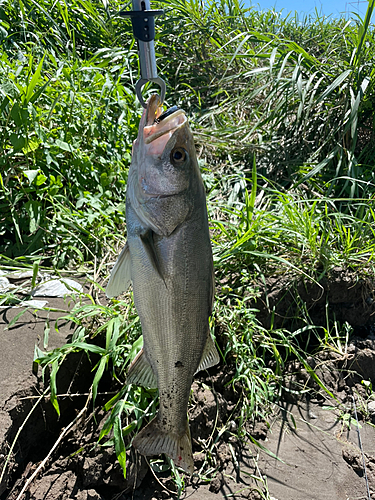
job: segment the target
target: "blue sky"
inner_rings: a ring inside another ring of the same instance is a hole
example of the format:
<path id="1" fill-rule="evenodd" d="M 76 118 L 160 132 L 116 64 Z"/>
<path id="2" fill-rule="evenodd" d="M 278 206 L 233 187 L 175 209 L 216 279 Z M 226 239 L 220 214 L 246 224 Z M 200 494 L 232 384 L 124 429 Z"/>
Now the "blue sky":
<path id="1" fill-rule="evenodd" d="M 274 8 L 278 11 L 283 10 L 284 15 L 290 11 L 296 11 L 300 14 L 313 14 L 316 7 L 321 14 L 328 15 L 338 16 L 342 13 L 346 13 L 346 17 L 350 16 L 349 12 L 354 12 L 359 13 L 362 17 L 366 12 L 368 3 L 367 0 L 288 0 L 244 0 L 246 5 L 252 4 L 253 6 L 259 5 L 260 9 L 265 9 Z"/>

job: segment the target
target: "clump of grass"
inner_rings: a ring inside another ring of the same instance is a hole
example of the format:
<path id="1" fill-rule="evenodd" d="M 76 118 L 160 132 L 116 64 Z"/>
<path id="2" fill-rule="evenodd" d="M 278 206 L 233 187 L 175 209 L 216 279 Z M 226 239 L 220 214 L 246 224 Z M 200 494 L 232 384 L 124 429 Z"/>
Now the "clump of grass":
<path id="1" fill-rule="evenodd" d="M 40 58 L 22 56 L 18 61 L 12 61 L 4 53 L 0 62 L 2 69 L 0 83 L 2 89 L 0 125 L 3 152 L 0 182 L 0 202 L 4 216 L 2 220 L 0 252 L 9 257 L 44 252 L 50 256 L 50 263 L 58 267 L 65 266 L 72 260 L 81 263 L 101 257 L 102 249 L 112 241 L 124 224 L 124 202 L 127 174 L 132 138 L 136 133 L 138 116 L 134 109 L 134 100 L 119 81 L 118 74 L 81 62 L 61 59 L 51 54 Z"/>
<path id="2" fill-rule="evenodd" d="M 309 197 L 303 190 L 286 191 L 263 185 L 258 186 L 258 179 L 254 162 L 251 178 L 234 174 L 221 179 L 212 191 L 209 201 L 213 216 L 215 264 L 219 272 L 227 273 L 229 267 L 240 274 L 244 268 L 252 275 L 261 267 L 264 274 L 269 274 L 267 268 L 272 269 L 274 273 L 285 272 L 286 267 L 292 276 L 300 276 L 312 280 L 319 280 L 335 266 L 365 271 L 374 265 L 374 203 L 372 199 L 335 198 L 322 196 Z M 217 193 L 224 184 L 229 192 L 228 197 L 221 200 L 216 198 Z"/>
<path id="3" fill-rule="evenodd" d="M 90 386 L 93 408 L 97 398 L 99 385 L 105 372 L 110 371 L 113 380 L 124 383 L 126 367 L 130 364 L 142 346 L 139 319 L 130 298 L 119 301 L 112 301 L 111 306 L 99 305 L 90 294 L 85 296 L 91 300 L 90 304 L 77 304 L 70 313 L 60 318 L 71 322 L 76 326 L 70 341 L 64 345 L 51 351 L 44 352 L 36 346 L 35 349 L 34 362 L 42 367 L 43 376 L 48 369 L 50 393 L 50 400 L 59 416 L 60 411 L 57 382 L 57 374 L 66 357 L 76 352 L 84 352 L 93 360 L 92 377 Z M 127 439 L 128 434 L 132 437 L 140 428 L 144 419 L 152 417 L 155 413 L 157 405 L 157 390 L 149 390 L 139 387 L 123 385 L 119 392 L 104 405 L 104 410 L 108 412 L 108 416 L 101 430 L 99 438 L 100 444 L 107 437 L 106 445 L 115 447 L 117 457 L 126 475 L 126 450 L 130 447 L 131 439 Z"/>
<path id="4" fill-rule="evenodd" d="M 371 135 L 371 119 L 374 86 L 371 19 L 374 6 L 370 1 L 365 19 L 354 22 L 314 17 L 301 21 L 290 16 L 283 18 L 273 12 L 245 9 L 237 2 L 220 2 L 204 5 L 176 0 L 171 3 L 164 20 L 158 23 L 158 60 L 162 74 L 169 83 L 170 100 L 194 113 L 192 122 L 200 142 L 222 154 L 230 148 L 232 156 L 251 163 L 255 151 L 258 155 L 258 172 L 284 186 L 308 185 L 307 199 L 313 191 L 323 197 L 364 198 L 371 192 L 373 151 L 370 139 L 363 148 L 363 138 Z M 123 225 L 123 206 L 116 201 L 124 198 L 130 147 L 136 134 L 139 115 L 132 89 L 135 81 L 136 56 L 129 25 L 115 14 L 121 7 L 118 2 L 98 4 L 73 2 L 53 5 L 53 13 L 45 3 L 16 5 L 9 2 L 2 7 L 4 30 L 0 109 L 4 156 L 0 201 L 6 212 L 1 252 L 9 256 L 37 253 L 48 247 L 53 265 L 66 266 L 69 262 L 90 260 L 108 244 L 114 229 Z"/>
<path id="5" fill-rule="evenodd" d="M 319 193 L 327 191 L 337 197 L 366 197 L 365 183 L 372 180 L 373 145 L 363 148 L 364 136 L 371 137 L 374 83 L 373 61 L 373 30 L 370 23 L 375 3 L 371 1 L 364 19 L 355 21 L 310 17 L 301 21 L 290 16 L 282 17 L 273 12 L 241 9 L 236 2 L 225 8 L 223 3 L 208 4 L 204 9 L 196 2 L 175 1 L 173 5 L 177 13 L 177 19 L 186 26 L 179 37 L 165 46 L 166 60 L 171 60 L 171 50 L 186 54 L 186 60 L 176 60 L 176 66 L 168 67 L 174 75 L 175 100 L 184 98 L 185 103 L 198 111 L 201 141 L 217 149 L 244 157 L 249 152 L 258 152 L 262 173 L 285 186 L 297 185 L 309 179 Z M 222 31 L 223 22 L 228 28 Z"/>

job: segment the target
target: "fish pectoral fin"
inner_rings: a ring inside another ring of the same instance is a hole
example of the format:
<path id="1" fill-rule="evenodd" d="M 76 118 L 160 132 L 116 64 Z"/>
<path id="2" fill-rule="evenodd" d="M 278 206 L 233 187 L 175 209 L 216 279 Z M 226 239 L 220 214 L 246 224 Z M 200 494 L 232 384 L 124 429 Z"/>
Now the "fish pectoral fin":
<path id="1" fill-rule="evenodd" d="M 142 348 L 134 359 L 129 368 L 126 383 L 131 384 L 139 385 L 150 388 L 156 388 L 158 387 L 156 378 L 152 368 L 145 356 L 143 348 Z"/>
<path id="2" fill-rule="evenodd" d="M 106 296 L 109 298 L 116 297 L 127 290 L 131 282 L 131 263 L 129 247 L 127 242 L 119 256 L 112 270 L 106 289 Z"/>
<path id="3" fill-rule="evenodd" d="M 203 351 L 200 363 L 195 373 L 198 373 L 199 371 L 207 369 L 219 363 L 220 359 L 219 355 L 210 333 L 209 332 L 205 347 Z"/>
<path id="4" fill-rule="evenodd" d="M 192 453 L 192 448 L 189 425 L 187 420 L 185 433 L 180 437 L 173 433 L 164 431 L 159 424 L 156 416 L 145 428 L 140 431 L 133 441 L 133 446 L 143 455 L 150 456 L 159 455 L 164 453 L 172 459 L 176 466 L 180 467 L 191 476 L 194 470 L 194 463 Z"/>
<path id="5" fill-rule="evenodd" d="M 143 244 L 145 250 L 154 270 L 160 277 L 163 281 L 165 283 L 161 270 L 159 259 L 155 247 L 153 234 L 155 233 L 149 228 L 146 232 L 140 235 L 140 238 Z"/>

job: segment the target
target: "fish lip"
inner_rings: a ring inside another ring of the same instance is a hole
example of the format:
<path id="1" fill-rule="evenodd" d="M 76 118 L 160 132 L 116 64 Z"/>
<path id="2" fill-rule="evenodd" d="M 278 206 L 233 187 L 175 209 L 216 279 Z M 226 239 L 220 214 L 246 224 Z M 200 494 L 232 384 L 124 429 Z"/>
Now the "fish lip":
<path id="1" fill-rule="evenodd" d="M 157 122 L 158 117 L 163 113 L 163 109 L 159 106 L 155 113 L 156 117 L 152 124 L 146 124 L 143 130 L 144 134 L 144 143 L 147 145 L 166 134 L 184 127 L 187 122 L 187 118 L 185 113 L 182 109 L 178 109 L 173 113 L 168 116 L 161 121 Z M 159 129 L 147 136 L 147 132 L 152 129 L 152 128 Z"/>
<path id="2" fill-rule="evenodd" d="M 155 120 L 156 124 L 160 124 L 164 125 L 164 124 L 169 122 L 170 121 L 174 118 L 180 115 L 184 115 L 186 119 L 186 116 L 184 110 L 177 108 L 179 109 L 177 109 L 161 120 L 159 122 L 159 117 L 163 115 L 164 113 L 165 112 L 160 113 Z"/>

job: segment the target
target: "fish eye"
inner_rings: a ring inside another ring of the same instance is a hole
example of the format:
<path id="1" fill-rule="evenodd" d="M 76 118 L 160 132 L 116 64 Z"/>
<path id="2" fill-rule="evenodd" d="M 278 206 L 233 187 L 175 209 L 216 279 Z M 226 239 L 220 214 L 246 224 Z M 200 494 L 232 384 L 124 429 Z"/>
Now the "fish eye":
<path id="1" fill-rule="evenodd" d="M 185 149 L 181 148 L 175 148 L 171 153 L 171 162 L 175 165 L 180 165 L 185 161 L 187 157 L 187 153 Z"/>

